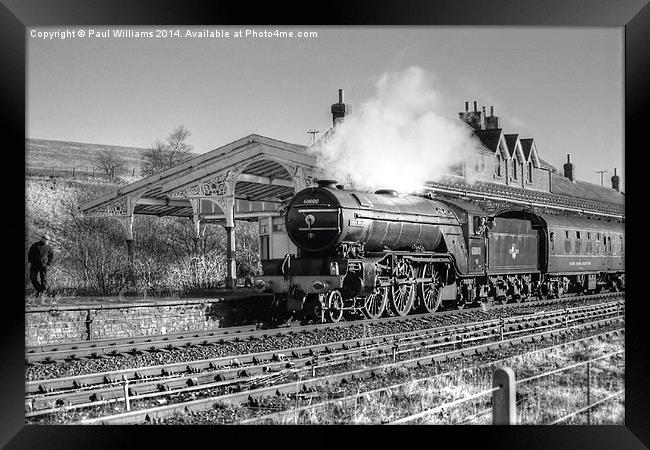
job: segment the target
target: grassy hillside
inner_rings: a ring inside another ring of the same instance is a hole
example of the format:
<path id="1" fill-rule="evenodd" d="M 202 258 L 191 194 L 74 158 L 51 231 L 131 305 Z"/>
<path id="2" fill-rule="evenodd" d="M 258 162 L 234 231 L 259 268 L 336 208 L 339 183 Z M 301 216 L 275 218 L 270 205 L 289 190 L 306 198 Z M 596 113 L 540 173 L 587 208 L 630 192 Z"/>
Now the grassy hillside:
<path id="1" fill-rule="evenodd" d="M 82 143 L 63 141 L 47 140 L 27 138 L 25 142 L 26 160 L 26 168 L 45 169 L 53 168 L 68 169 L 74 167 L 87 169 L 96 165 L 95 158 L 101 152 L 107 150 L 113 152 L 125 161 L 129 171 L 140 166 L 142 153 L 146 150 L 145 148 L 125 147 L 98 144 Z"/>

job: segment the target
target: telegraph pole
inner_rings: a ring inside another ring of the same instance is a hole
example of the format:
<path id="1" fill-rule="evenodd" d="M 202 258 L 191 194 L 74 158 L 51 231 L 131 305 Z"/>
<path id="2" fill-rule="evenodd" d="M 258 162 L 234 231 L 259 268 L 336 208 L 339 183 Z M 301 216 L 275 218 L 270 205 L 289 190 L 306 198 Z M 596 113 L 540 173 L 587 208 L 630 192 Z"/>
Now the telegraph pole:
<path id="1" fill-rule="evenodd" d="M 596 171 L 597 174 L 598 172 L 601 176 L 601 186 L 603 186 L 603 176 L 605 172 L 606 174 L 607 170 L 602 170 L 600 171 Z"/>
<path id="2" fill-rule="evenodd" d="M 314 144 L 316 140 L 316 135 L 320 132 L 317 130 L 312 129 L 308 131 L 308 134 L 311 134 L 311 137 L 309 142 L 308 145 L 309 146 Z"/>

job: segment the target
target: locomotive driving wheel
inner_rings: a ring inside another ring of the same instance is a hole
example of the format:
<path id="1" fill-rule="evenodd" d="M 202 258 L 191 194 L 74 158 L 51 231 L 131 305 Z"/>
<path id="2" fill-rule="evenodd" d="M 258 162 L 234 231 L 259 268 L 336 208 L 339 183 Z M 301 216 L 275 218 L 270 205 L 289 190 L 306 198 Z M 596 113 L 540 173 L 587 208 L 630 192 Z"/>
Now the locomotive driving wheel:
<path id="1" fill-rule="evenodd" d="M 329 321 L 333 323 L 336 323 L 340 321 L 343 315 L 344 302 L 341 293 L 337 290 L 333 290 L 328 296 L 327 305 L 326 316 Z"/>
<path id="2" fill-rule="evenodd" d="M 386 287 L 382 288 L 377 288 L 370 294 L 364 299 L 364 303 L 362 311 L 365 316 L 370 319 L 375 319 L 381 317 L 385 309 L 387 304 L 388 295 L 388 291 Z"/>
<path id="3" fill-rule="evenodd" d="M 394 280 L 396 282 L 391 289 L 391 301 L 390 303 L 392 312 L 400 316 L 404 316 L 409 313 L 413 305 L 415 297 L 415 293 L 414 284 L 410 282 L 414 279 L 413 268 L 407 261 L 401 261 L 397 265 L 393 274 Z"/>
<path id="4" fill-rule="evenodd" d="M 434 268 L 432 264 L 425 264 L 422 271 L 422 278 L 431 278 L 432 282 L 424 282 L 418 285 L 418 292 L 421 304 L 421 308 L 426 312 L 432 313 L 438 310 L 442 301 L 442 285 L 439 274 Z"/>

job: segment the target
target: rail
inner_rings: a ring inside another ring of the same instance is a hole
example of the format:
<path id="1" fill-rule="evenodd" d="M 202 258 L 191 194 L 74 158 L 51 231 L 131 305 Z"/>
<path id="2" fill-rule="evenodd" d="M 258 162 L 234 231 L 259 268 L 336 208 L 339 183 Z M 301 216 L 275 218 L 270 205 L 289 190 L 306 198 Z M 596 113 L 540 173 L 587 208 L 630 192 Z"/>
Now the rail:
<path id="1" fill-rule="evenodd" d="M 429 386 L 437 384 L 437 380 L 446 377 L 468 373 L 477 370 L 492 369 L 510 364 L 515 360 L 519 358 L 545 354 L 560 349 L 565 349 L 569 347 L 575 347 L 596 340 L 602 340 L 613 335 L 617 336 L 625 330 L 621 328 L 602 333 L 539 349 L 474 366 L 438 373 L 434 377 L 429 376 L 385 386 L 367 391 L 342 397 L 326 400 L 322 402 L 310 403 L 301 407 L 254 417 L 237 422 L 239 424 L 271 424 L 282 423 L 282 420 L 292 417 L 295 424 L 299 415 L 307 414 L 310 411 L 322 411 L 334 408 L 341 408 L 345 405 L 356 404 L 359 398 L 369 399 L 374 396 L 389 395 L 393 392 L 402 390 L 407 386 Z M 485 408 L 475 414 L 465 417 L 460 424 L 466 424 L 493 411 L 491 407 Z"/>
<path id="2" fill-rule="evenodd" d="M 392 363 L 382 364 L 378 366 L 370 366 L 359 369 L 320 376 L 316 378 L 302 378 L 282 384 L 271 384 L 217 396 L 210 396 L 190 401 L 147 408 L 108 416 L 88 418 L 75 423 L 89 424 L 98 423 L 111 424 L 126 423 L 142 423 L 146 421 L 155 422 L 163 418 L 172 416 L 178 413 L 210 410 L 216 402 L 227 404 L 240 403 L 275 395 L 294 395 L 312 390 L 318 385 L 326 382 L 330 384 L 352 380 L 372 377 L 378 373 L 393 368 L 402 367 L 406 368 L 422 365 L 431 365 L 437 362 L 465 356 L 469 354 L 470 349 L 457 349 L 437 354 L 421 356 Z M 504 345 L 508 346 L 521 342 L 535 342 L 543 338 L 554 336 L 558 333 L 566 333 L 566 330 L 551 330 L 524 337 L 520 337 L 510 340 L 481 345 L 471 349 L 471 353 L 477 353 L 487 351 Z M 584 325 L 585 329 L 593 329 L 596 323 L 589 323 Z"/>

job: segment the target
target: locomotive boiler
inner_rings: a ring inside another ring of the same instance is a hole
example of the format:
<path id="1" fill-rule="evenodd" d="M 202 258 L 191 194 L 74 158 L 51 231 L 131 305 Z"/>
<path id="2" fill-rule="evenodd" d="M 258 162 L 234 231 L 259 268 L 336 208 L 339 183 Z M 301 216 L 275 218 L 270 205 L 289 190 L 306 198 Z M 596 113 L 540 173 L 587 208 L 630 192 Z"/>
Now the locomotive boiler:
<path id="1" fill-rule="evenodd" d="M 622 225 L 576 217 L 570 225 L 556 216 L 539 214 L 520 208 L 506 208 L 489 213 L 470 201 L 454 198 L 413 195 L 401 195 L 391 190 L 381 190 L 371 193 L 345 189 L 332 180 L 320 180 L 317 185 L 298 192 L 288 204 L 285 219 L 287 233 L 298 249 L 297 255 L 288 254 L 282 259 L 262 261 L 264 276 L 257 278 L 255 285 L 260 292 L 273 292 L 276 315 L 299 313 L 313 320 L 338 322 L 346 313 L 374 318 L 387 314 L 403 316 L 413 311 L 434 312 L 445 302 L 459 308 L 482 301 L 523 301 L 532 296 L 560 295 L 568 291 L 593 291 L 604 285 L 624 287 Z M 571 251 L 559 255 L 560 245 L 569 228 L 581 243 L 570 245 Z M 582 240 L 592 240 L 599 243 L 582 244 Z M 606 246 L 614 238 L 615 248 Z"/>

